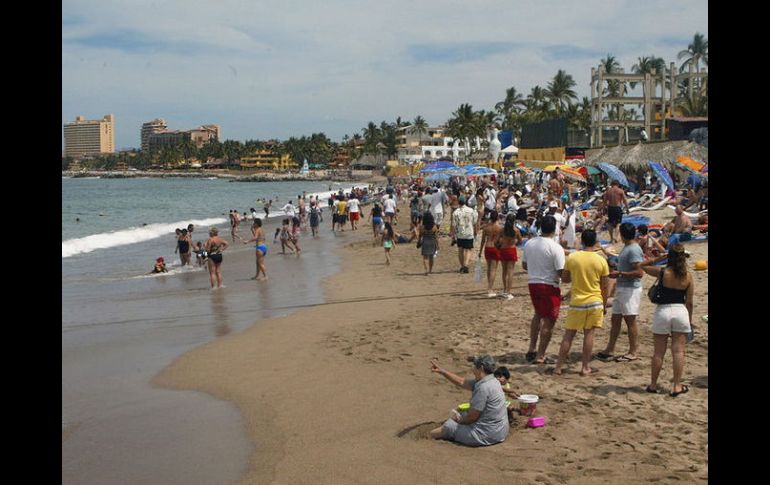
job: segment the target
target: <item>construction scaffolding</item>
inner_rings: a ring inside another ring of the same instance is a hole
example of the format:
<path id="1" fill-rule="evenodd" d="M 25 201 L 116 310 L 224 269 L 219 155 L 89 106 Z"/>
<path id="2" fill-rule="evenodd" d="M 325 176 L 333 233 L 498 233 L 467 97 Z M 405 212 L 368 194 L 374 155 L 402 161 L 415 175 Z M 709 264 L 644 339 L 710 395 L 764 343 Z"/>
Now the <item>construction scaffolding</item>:
<path id="1" fill-rule="evenodd" d="M 708 72 L 693 72 L 693 65 L 690 63 L 688 72 L 678 74 L 675 64 L 671 62 L 669 72 L 636 74 L 625 74 L 622 69 L 618 72 L 607 73 L 603 66 L 591 69 L 591 100 L 592 104 L 590 138 L 590 144 L 592 148 L 605 146 L 604 139 L 605 128 L 614 128 L 618 130 L 617 144 L 621 145 L 624 139 L 629 142 L 628 128 L 643 128 L 649 140 L 666 140 L 665 122 L 667 117 L 676 116 L 676 105 L 683 102 L 684 96 L 679 91 L 679 82 L 687 80 L 687 96 L 692 97 L 696 78 L 700 84 L 703 79 L 708 77 Z M 642 120 L 626 119 L 625 108 L 628 104 L 640 105 L 642 109 Z M 632 82 L 642 84 L 643 96 L 625 96 L 623 86 Z M 618 96 L 606 96 L 605 91 L 605 82 L 607 89 L 614 82 L 622 83 Z M 604 107 L 608 107 L 610 113 L 615 107 L 614 120 L 609 114 L 604 118 Z"/>

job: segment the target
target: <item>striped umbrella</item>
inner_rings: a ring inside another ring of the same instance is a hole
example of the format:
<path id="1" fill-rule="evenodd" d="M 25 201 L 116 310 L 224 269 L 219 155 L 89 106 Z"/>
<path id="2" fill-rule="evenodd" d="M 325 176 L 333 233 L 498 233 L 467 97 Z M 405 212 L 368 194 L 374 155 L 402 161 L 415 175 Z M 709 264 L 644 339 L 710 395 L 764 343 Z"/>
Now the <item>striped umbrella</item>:
<path id="1" fill-rule="evenodd" d="M 606 174 L 610 178 L 617 181 L 622 185 L 630 189 L 630 185 L 625 175 L 620 169 L 613 165 L 603 162 L 599 162 L 596 166 Z"/>
<path id="2" fill-rule="evenodd" d="M 649 166 L 658 178 L 666 185 L 673 190 L 675 189 L 673 180 L 665 167 L 656 162 L 652 161 L 648 161 Z"/>

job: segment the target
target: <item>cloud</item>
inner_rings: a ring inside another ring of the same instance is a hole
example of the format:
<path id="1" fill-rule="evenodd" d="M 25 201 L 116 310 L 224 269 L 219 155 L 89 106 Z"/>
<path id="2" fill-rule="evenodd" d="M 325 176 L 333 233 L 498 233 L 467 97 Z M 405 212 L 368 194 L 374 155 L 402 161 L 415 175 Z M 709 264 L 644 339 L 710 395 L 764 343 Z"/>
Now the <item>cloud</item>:
<path id="1" fill-rule="evenodd" d="M 322 131 L 335 140 L 357 132 L 370 121 L 411 119 L 420 114 L 433 125 L 445 122 L 461 103 L 471 103 L 475 109 L 492 109 L 512 85 L 525 96 L 534 85 L 545 86 L 560 68 L 575 78 L 578 96 L 589 96 L 589 73 L 607 53 L 614 55 L 628 72 L 639 56 L 656 55 L 671 63 L 697 32 L 708 35 L 708 3 L 704 0 L 667 1 L 583 0 L 579 3 L 549 0 L 518 0 L 514 2 L 445 0 L 441 2 L 328 0 L 324 2 L 289 0 L 240 1 L 64 0 L 62 6 L 62 123 L 82 114 L 91 120 L 113 112 L 116 117 L 116 143 L 118 147 L 138 146 L 141 123 L 161 116 L 174 128 L 190 128 L 206 123 L 220 123 L 225 138 L 248 139 L 285 138 Z"/>

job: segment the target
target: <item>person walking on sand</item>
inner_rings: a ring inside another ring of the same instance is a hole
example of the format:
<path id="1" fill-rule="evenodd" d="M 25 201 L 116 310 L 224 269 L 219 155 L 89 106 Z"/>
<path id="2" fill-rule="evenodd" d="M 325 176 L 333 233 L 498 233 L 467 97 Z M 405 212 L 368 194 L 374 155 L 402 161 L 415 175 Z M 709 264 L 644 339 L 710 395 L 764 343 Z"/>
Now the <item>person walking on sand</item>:
<path id="1" fill-rule="evenodd" d="M 312 238 L 317 238 L 320 224 L 322 221 L 321 208 L 317 200 L 315 201 L 310 201 L 309 222 L 312 233 Z"/>
<path id="2" fill-rule="evenodd" d="M 390 266 L 390 255 L 391 251 L 395 246 L 394 241 L 395 237 L 393 228 L 390 223 L 386 222 L 385 224 L 385 228 L 382 235 L 382 245 L 384 249 L 386 257 L 386 265 Z"/>
<path id="3" fill-rule="evenodd" d="M 420 230 L 417 247 L 421 249 L 421 253 L 426 276 L 432 272 L 434 262 L 434 258 L 439 248 L 438 233 L 438 227 L 435 225 L 432 213 L 427 210 L 423 215 L 422 226 Z"/>
<path id="4" fill-rule="evenodd" d="M 383 221 L 382 217 L 383 213 L 382 208 L 379 203 L 375 202 L 370 212 L 369 217 L 372 223 L 373 237 L 373 246 L 376 245 L 376 240 L 380 234 Z"/>
<path id="5" fill-rule="evenodd" d="M 299 217 L 296 216 L 292 218 L 292 224 L 291 231 L 289 236 L 290 242 L 294 245 L 296 256 L 299 257 L 301 252 L 299 241 L 301 234 L 301 222 Z"/>
<path id="6" fill-rule="evenodd" d="M 469 273 L 469 264 L 472 254 L 477 223 L 478 212 L 466 206 L 466 199 L 464 195 L 458 198 L 459 207 L 452 215 L 451 234 L 452 239 L 456 241 L 458 248 L 458 259 L 461 267 L 460 273 Z"/>
<path id="7" fill-rule="evenodd" d="M 292 200 L 289 200 L 286 205 L 283 206 L 282 209 L 285 214 L 287 218 L 292 219 L 296 214 L 296 209 L 292 202 Z"/>
<path id="8" fill-rule="evenodd" d="M 651 370 L 651 381 L 645 391 L 657 394 L 657 383 L 670 336 L 673 361 L 673 384 L 669 396 L 674 397 L 689 391 L 689 386 L 682 384 L 685 359 L 685 345 L 688 334 L 692 336 L 693 298 L 695 287 L 694 279 L 688 270 L 686 261 L 687 255 L 682 244 L 678 243 L 673 245 L 667 255 L 668 261 L 665 267 L 654 266 L 655 260 L 644 261 L 641 265 L 643 271 L 658 278 L 659 291 L 652 327 L 654 347 Z"/>
<path id="9" fill-rule="evenodd" d="M 515 266 L 518 259 L 517 244 L 521 243 L 522 239 L 520 232 L 515 224 L 515 213 L 509 212 L 506 217 L 502 233 L 497 242 L 497 246 L 502 269 L 503 291 L 501 297 L 508 301 L 513 299 L 511 292 L 513 281 Z"/>
<path id="10" fill-rule="evenodd" d="M 506 398 L 499 381 L 495 378 L 494 373 L 496 367 L 495 360 L 489 355 L 474 356 L 472 370 L 474 378 L 465 378 L 441 368 L 436 360 L 431 360 L 431 371 L 439 374 L 458 387 L 472 391 L 469 410 L 463 414 L 455 413 L 438 428 L 431 430 L 430 436 L 435 439 L 443 439 L 453 441 L 474 447 L 491 445 L 505 441 L 510 431 L 510 427 L 507 415 Z"/>
<path id="11" fill-rule="evenodd" d="M 264 231 L 262 227 L 262 222 L 259 218 L 255 218 L 252 227 L 252 238 L 248 241 L 244 241 L 244 245 L 252 242 L 256 242 L 255 250 L 256 256 L 256 275 L 251 279 L 255 280 L 268 279 L 266 272 L 265 259 L 268 249 L 268 247 L 265 243 L 265 238 Z M 260 277 L 260 272 L 262 273 L 263 277 Z"/>
<path id="12" fill-rule="evenodd" d="M 628 328 L 629 346 L 629 352 L 614 359 L 618 362 L 630 362 L 638 359 L 637 353 L 638 347 L 638 326 L 636 321 L 639 311 L 642 293 L 642 287 L 641 280 L 644 273 L 640 266 L 645 259 L 643 251 L 636 241 L 636 229 L 633 224 L 627 222 L 621 224 L 619 230 L 624 246 L 618 257 L 617 270 L 610 271 L 609 278 L 617 280 L 612 310 L 610 335 L 606 348 L 597 354 L 598 359 L 607 360 L 613 358 L 614 348 L 621 329 L 621 323 L 624 319 Z"/>
<path id="13" fill-rule="evenodd" d="M 493 290 L 499 258 L 498 240 L 502 233 L 503 228 L 498 221 L 498 216 L 496 211 L 491 211 L 488 222 L 482 227 L 482 237 L 478 256 L 480 259 L 483 251 L 487 266 L 487 281 L 488 291 L 487 296 L 492 299 L 498 295 Z"/>
<path id="14" fill-rule="evenodd" d="M 347 207 L 349 212 L 349 217 L 351 226 L 351 230 L 357 230 L 358 226 L 358 222 L 357 222 L 360 218 L 360 202 L 357 197 L 354 191 L 350 193 L 350 197 L 347 203 Z"/>
<path id="15" fill-rule="evenodd" d="M 384 211 L 385 221 L 393 224 L 397 209 L 397 205 L 395 200 L 393 194 L 389 194 L 388 196 L 383 199 L 383 205 Z"/>
<path id="16" fill-rule="evenodd" d="M 561 343 L 557 362 L 553 371 L 553 375 L 561 375 L 562 369 L 573 340 L 578 330 L 583 330 L 582 367 L 580 373 L 582 377 L 597 371 L 590 367 L 595 329 L 602 327 L 608 295 L 607 291 L 609 272 L 607 261 L 593 250 L 596 243 L 596 232 L 590 229 L 586 229 L 581 233 L 582 250 L 571 253 L 566 259 L 561 279 L 566 283 L 572 283 L 570 307 L 565 322 L 565 333 Z"/>
<path id="17" fill-rule="evenodd" d="M 541 235 L 531 238 L 523 249 L 523 269 L 528 272 L 528 287 L 530 296 L 534 309 L 534 314 L 530 326 L 530 342 L 526 358 L 527 362 L 533 362 L 539 364 L 553 364 L 556 360 L 545 356 L 546 351 L 551 339 L 554 325 L 559 316 L 561 301 L 559 281 L 565 264 L 565 256 L 563 248 L 554 241 L 553 236 L 555 231 L 556 221 L 552 216 L 544 216 L 541 221 Z M 538 338 L 540 342 L 538 347 Z"/>
<path id="18" fill-rule="evenodd" d="M 208 255 L 208 261 L 207 261 L 210 278 L 211 289 L 223 287 L 223 280 L 221 272 L 221 265 L 223 260 L 222 253 L 229 246 L 226 241 L 219 237 L 217 227 L 213 226 L 209 229 L 209 238 L 204 245 L 204 249 Z"/>
<path id="19" fill-rule="evenodd" d="M 611 243 L 615 243 L 615 228 L 622 222 L 623 206 L 628 210 L 628 202 L 625 193 L 620 187 L 620 183 L 614 180 L 611 182 L 611 186 L 605 193 L 603 198 L 607 207 L 608 223 L 609 227 L 608 230 L 610 237 Z"/>

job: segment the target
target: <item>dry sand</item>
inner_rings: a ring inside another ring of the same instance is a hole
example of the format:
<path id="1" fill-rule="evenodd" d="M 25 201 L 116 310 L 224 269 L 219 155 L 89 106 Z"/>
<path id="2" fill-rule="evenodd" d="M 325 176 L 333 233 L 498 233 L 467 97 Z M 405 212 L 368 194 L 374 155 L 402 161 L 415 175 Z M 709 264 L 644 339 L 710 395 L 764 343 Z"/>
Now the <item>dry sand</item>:
<path id="1" fill-rule="evenodd" d="M 599 373 L 586 378 L 578 375 L 582 336 L 576 336 L 563 377 L 545 374 L 546 366 L 525 363 L 532 307 L 528 296 L 526 274 L 517 262 L 512 302 L 486 298 L 486 280 L 476 283 L 472 274 L 458 274 L 457 249 L 442 238 L 434 274 L 424 277 L 419 250 L 412 244 L 398 245 L 387 268 L 382 247 L 372 247 L 370 227 L 363 223 L 361 231 L 338 236 L 344 257 L 343 271 L 324 283 L 328 303 L 306 308 L 290 316 L 262 321 L 243 332 L 227 336 L 184 355 L 157 376 L 153 383 L 167 388 L 199 390 L 235 404 L 244 417 L 256 449 L 240 483 L 254 484 L 383 483 L 395 484 L 654 483 L 706 483 L 708 474 L 708 325 L 700 318 L 707 313 L 708 271 L 694 272 L 696 284 L 694 319 L 696 340 L 687 345 L 684 381 L 691 391 L 676 398 L 669 397 L 672 357 L 667 353 L 660 379 L 661 395 L 643 391 L 649 381 L 652 338 L 650 329 L 654 308 L 645 295 L 640 314 L 640 360 L 628 363 L 593 362 Z M 488 352 L 511 369 L 513 389 L 542 397 L 536 413 L 547 418 L 545 428 L 527 429 L 525 418 L 517 418 L 505 443 L 477 449 L 425 438 L 426 431 L 442 422 L 457 404 L 468 400 L 469 394 L 430 372 L 430 358 L 438 358 L 442 366 L 462 375 L 471 375 L 468 356 Z M 555 357 L 563 334 L 564 307 L 548 350 Z M 687 244 L 693 262 L 707 258 L 708 243 Z M 604 349 L 610 329 L 608 315 L 604 327 L 597 335 L 593 352 Z M 673 217 L 673 211 L 668 209 L 644 213 L 656 222 Z M 625 325 L 616 346 L 616 355 L 628 349 Z M 271 278 L 282 278 L 279 265 L 271 264 Z M 654 279 L 647 276 L 643 280 L 645 292 Z M 404 230 L 406 210 L 402 208 L 400 229 Z"/>

